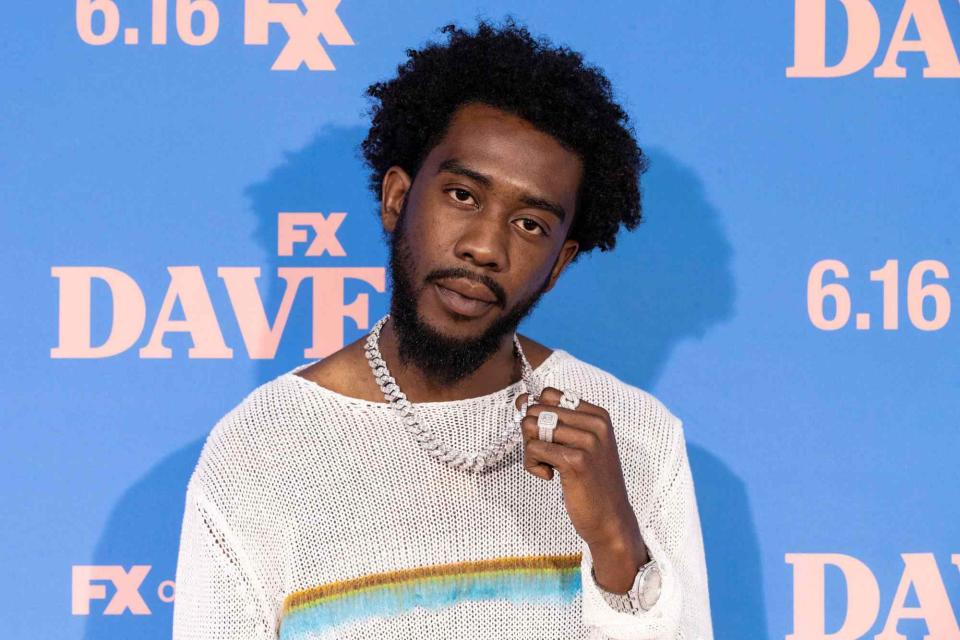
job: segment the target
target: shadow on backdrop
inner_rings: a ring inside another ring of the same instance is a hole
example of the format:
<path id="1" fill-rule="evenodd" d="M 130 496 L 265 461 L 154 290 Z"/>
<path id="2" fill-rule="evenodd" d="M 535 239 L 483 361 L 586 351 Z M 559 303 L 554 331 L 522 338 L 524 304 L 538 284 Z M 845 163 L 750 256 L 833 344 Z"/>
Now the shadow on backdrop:
<path id="1" fill-rule="evenodd" d="M 584 317 L 584 326 L 597 326 L 598 335 L 615 335 L 623 353 L 631 354 L 625 368 L 617 375 L 636 386 L 653 390 L 676 345 L 685 338 L 703 338 L 711 328 L 734 316 L 736 293 L 730 264 L 733 253 L 721 225 L 722 217 L 709 202 L 699 177 L 661 148 L 646 149 L 652 164 L 643 181 L 646 222 L 623 239 L 611 256 L 616 256 L 615 273 L 637 274 L 636 278 L 609 278 L 600 293 L 601 299 L 618 300 L 618 312 L 605 315 L 599 324 Z M 715 637 L 719 640 L 730 638 L 765 639 L 768 635 L 759 542 L 745 484 L 725 463 L 695 442 L 696 426 L 686 423 L 687 445 L 703 532 Z M 606 367 L 615 374 L 623 365 L 612 350 Z M 682 419 L 683 407 L 671 407 Z"/>
<path id="2" fill-rule="evenodd" d="M 734 294 L 729 268 L 731 251 L 719 225 L 719 214 L 708 204 L 698 177 L 661 150 L 647 150 L 653 161 L 644 181 L 644 205 L 648 221 L 633 233 L 620 236 L 615 252 L 584 258 L 571 268 L 533 314 L 535 318 L 553 318 L 550 307 L 562 308 L 566 327 L 589 327 L 590 332 L 542 330 L 537 320 L 533 337 L 573 352 L 583 352 L 594 336 L 617 336 L 620 348 L 602 357 L 591 357 L 592 363 L 641 388 L 653 388 L 674 347 L 685 338 L 698 337 L 733 314 Z M 257 220 L 256 240 L 272 258 L 264 267 L 265 274 L 275 273 L 277 266 L 385 266 L 388 255 L 381 239 L 375 201 L 366 189 L 366 173 L 356 149 L 366 130 L 359 128 L 325 129 L 304 148 L 291 154 L 262 182 L 250 186 L 246 192 Z M 186 485 L 201 451 L 206 435 L 164 458 L 126 492 L 114 508 L 94 553 L 94 565 L 154 565 L 140 591 L 154 615 L 89 616 L 84 635 L 88 640 L 169 639 L 173 607 L 156 598 L 159 584 L 174 577 Z M 692 442 L 687 442 L 705 540 L 715 637 L 766 639 L 767 629 L 758 543 L 745 485 L 722 461 Z M 348 256 L 337 258 L 277 258 L 276 216 L 279 211 L 343 211 L 349 214 L 337 234 Z M 311 342 L 313 300 L 308 286 L 297 294 L 275 358 L 258 362 L 251 389 L 305 361 L 303 351 Z M 373 322 L 388 310 L 388 296 L 376 294 L 368 284 L 347 282 L 346 301 L 363 292 L 369 295 L 370 317 Z M 263 293 L 266 311 L 273 319 L 283 296 L 282 281 L 265 278 L 272 286 Z M 351 341 L 366 333 L 348 322 L 344 341 Z M 196 425 L 197 431 L 206 434 L 213 425 Z M 632 354 L 628 364 L 617 360 L 622 353 Z"/>

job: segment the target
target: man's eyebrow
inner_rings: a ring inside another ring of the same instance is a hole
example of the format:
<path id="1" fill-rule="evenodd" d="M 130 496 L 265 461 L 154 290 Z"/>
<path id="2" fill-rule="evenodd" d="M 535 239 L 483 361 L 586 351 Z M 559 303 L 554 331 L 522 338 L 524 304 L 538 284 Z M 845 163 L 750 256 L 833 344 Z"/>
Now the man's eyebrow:
<path id="1" fill-rule="evenodd" d="M 467 167 L 456 159 L 449 159 L 444 161 L 439 165 L 437 173 L 447 172 L 464 176 L 469 178 L 485 186 L 489 186 L 493 183 L 490 177 Z M 526 205 L 553 213 L 558 218 L 561 223 L 565 220 L 566 212 L 564 208 L 559 204 L 542 198 L 527 194 L 525 194 L 519 199 Z"/>
<path id="2" fill-rule="evenodd" d="M 565 220 L 566 214 L 565 209 L 559 204 L 541 198 L 525 195 L 520 199 L 523 203 L 529 206 L 547 211 L 553 213 L 559 220 L 561 224 Z"/>
<path id="3" fill-rule="evenodd" d="M 439 165 L 437 173 L 447 172 L 465 176 L 485 186 L 489 186 L 493 183 L 489 176 L 478 172 L 463 165 L 459 160 L 453 159 L 449 159 L 444 161 Z"/>

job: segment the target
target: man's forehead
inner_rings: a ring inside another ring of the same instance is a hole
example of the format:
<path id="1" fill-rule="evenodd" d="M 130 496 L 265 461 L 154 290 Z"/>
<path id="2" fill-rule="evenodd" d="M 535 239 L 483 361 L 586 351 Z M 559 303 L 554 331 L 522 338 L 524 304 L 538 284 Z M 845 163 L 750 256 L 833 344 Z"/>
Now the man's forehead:
<path id="1" fill-rule="evenodd" d="M 453 116 L 443 138 L 430 154 L 433 172 L 443 163 L 454 160 L 490 177 L 493 182 L 526 190 L 549 191 L 556 198 L 567 192 L 575 193 L 581 172 L 581 162 L 577 155 L 554 138 L 518 116 L 487 105 L 472 104 L 460 108 Z"/>

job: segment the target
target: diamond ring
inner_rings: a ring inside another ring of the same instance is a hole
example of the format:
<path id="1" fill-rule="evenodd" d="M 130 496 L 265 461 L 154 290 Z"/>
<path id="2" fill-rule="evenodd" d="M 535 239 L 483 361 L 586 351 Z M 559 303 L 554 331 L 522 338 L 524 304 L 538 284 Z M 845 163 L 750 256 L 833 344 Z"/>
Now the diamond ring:
<path id="1" fill-rule="evenodd" d="M 537 415 L 538 439 L 548 442 L 553 442 L 553 437 L 554 431 L 558 423 L 558 416 L 555 412 L 543 411 Z"/>
<path id="2" fill-rule="evenodd" d="M 580 397 L 574 392 L 570 390 L 564 390 L 561 396 L 559 406 L 563 408 L 574 410 L 577 408 L 580 402 Z"/>

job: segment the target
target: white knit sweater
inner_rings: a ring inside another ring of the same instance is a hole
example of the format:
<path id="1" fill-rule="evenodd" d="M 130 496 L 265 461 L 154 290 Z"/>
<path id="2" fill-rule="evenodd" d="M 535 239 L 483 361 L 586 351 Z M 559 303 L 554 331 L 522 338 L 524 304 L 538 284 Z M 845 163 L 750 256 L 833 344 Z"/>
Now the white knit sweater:
<path id="1" fill-rule="evenodd" d="M 634 614 L 615 611 L 601 597 L 592 580 L 589 548 L 577 535 L 565 510 L 559 476 L 548 482 L 523 470 L 520 444 L 496 466 L 482 473 L 456 470 L 431 457 L 414 440 L 391 405 L 347 397 L 296 375 L 308 362 L 258 387 L 217 423 L 209 435 L 188 486 L 176 576 L 173 640 L 362 639 L 559 639 L 590 638 L 712 640 L 712 630 L 702 535 L 681 422 L 656 397 L 558 349 L 535 370 L 537 388 L 572 389 L 610 414 L 630 500 L 651 556 L 659 561 L 663 575 L 661 598 L 651 611 Z M 515 413 L 513 400 L 527 389 L 519 382 L 499 391 L 467 400 L 416 403 L 417 415 L 443 441 L 462 451 L 476 451 L 495 439 Z"/>

